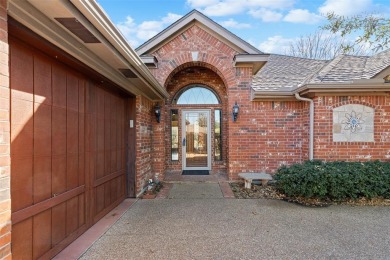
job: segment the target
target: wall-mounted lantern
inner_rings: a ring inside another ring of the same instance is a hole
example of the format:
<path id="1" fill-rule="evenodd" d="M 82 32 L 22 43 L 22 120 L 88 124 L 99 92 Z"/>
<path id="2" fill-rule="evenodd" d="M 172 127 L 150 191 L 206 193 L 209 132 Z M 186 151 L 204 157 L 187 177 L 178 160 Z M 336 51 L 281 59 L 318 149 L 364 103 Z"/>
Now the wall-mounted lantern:
<path id="1" fill-rule="evenodd" d="M 161 109 L 158 103 L 154 108 L 154 113 L 156 117 L 156 120 L 159 124 L 160 122 L 161 113 Z"/>
<path id="2" fill-rule="evenodd" d="M 239 111 L 239 106 L 236 101 L 233 107 L 233 113 L 232 111 L 233 118 L 233 122 L 236 122 Z"/>

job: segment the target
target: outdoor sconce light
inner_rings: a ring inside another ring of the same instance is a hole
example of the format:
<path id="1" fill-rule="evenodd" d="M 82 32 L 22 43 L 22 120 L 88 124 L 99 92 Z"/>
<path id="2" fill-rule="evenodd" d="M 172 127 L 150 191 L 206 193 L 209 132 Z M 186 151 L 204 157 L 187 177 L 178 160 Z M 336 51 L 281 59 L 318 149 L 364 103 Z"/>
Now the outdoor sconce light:
<path id="1" fill-rule="evenodd" d="M 154 109 L 154 111 L 156 118 L 156 120 L 159 124 L 160 122 L 161 113 L 161 109 L 159 105 L 159 104 L 157 104 Z"/>
<path id="2" fill-rule="evenodd" d="M 233 113 L 232 111 L 233 118 L 233 122 L 236 122 L 239 110 L 239 107 L 236 101 L 233 107 Z"/>

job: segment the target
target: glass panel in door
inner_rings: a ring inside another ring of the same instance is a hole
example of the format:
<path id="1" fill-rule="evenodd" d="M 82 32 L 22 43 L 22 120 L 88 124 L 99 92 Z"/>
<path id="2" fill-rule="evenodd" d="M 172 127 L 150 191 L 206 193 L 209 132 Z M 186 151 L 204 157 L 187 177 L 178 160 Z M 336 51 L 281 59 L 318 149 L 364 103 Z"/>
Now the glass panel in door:
<path id="1" fill-rule="evenodd" d="M 209 149 L 209 139 L 210 135 L 209 122 L 209 111 L 184 111 L 184 120 L 183 135 L 185 138 L 183 141 L 183 147 L 184 169 L 209 169 Z"/>

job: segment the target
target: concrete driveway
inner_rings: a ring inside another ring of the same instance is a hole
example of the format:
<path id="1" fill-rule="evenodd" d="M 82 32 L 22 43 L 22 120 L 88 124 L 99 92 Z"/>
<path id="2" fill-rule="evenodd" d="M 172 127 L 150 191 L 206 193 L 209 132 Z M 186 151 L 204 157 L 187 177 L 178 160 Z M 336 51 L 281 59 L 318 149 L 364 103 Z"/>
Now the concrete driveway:
<path id="1" fill-rule="evenodd" d="M 174 184 L 167 199 L 139 200 L 97 241 L 88 250 L 81 259 L 390 259 L 390 207 L 369 207 L 333 206 L 325 208 L 308 208 L 280 201 L 256 199 L 248 199 L 244 200 L 223 198 L 218 192 L 217 186 L 212 190 L 213 186 L 202 184 Z M 185 189 L 193 191 L 189 194 L 185 193 Z"/>

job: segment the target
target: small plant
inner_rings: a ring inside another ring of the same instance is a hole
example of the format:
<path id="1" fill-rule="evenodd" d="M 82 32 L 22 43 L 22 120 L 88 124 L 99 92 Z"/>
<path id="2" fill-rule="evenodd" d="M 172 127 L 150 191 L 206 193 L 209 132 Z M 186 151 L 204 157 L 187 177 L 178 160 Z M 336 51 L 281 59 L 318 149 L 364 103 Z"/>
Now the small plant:
<path id="1" fill-rule="evenodd" d="M 343 162 L 339 161 L 333 162 L 324 162 L 315 160 L 305 162 L 302 164 L 294 164 L 289 167 L 285 166 L 280 167 L 274 177 L 277 181 L 276 186 L 278 190 L 288 196 L 295 197 L 318 198 L 322 199 L 327 198 L 333 200 L 355 199 L 364 197 L 369 198 L 381 197 L 386 198 L 390 198 L 390 163 L 377 161 L 367 162 Z"/>

